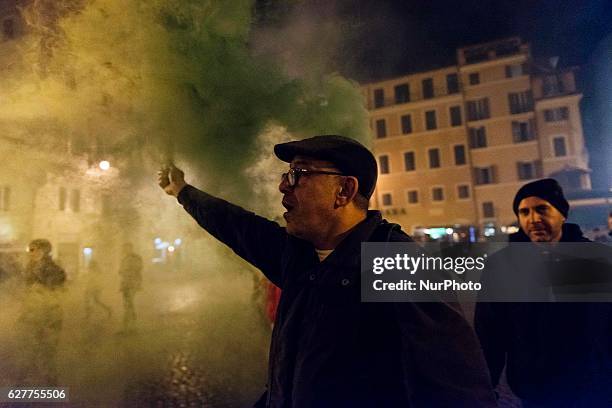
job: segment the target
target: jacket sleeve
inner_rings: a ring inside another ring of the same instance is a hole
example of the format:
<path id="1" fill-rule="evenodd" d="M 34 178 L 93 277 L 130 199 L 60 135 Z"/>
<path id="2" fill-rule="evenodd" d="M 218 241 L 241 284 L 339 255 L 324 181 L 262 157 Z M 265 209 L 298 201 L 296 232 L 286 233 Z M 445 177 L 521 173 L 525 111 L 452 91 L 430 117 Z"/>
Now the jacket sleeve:
<path id="1" fill-rule="evenodd" d="M 451 406 L 456 407 L 496 407 L 496 400 L 489 379 L 487 368 L 475 334 L 463 315 L 458 305 L 444 302 L 406 302 L 394 304 L 400 329 L 402 342 L 402 359 L 407 390 L 413 394 L 408 396 L 416 407 L 433 407 Z"/>
<path id="2" fill-rule="evenodd" d="M 284 229 L 274 222 L 266 219 L 224 200 L 212 196 L 187 184 L 178 195 L 178 201 L 191 216 L 196 220 L 198 224 L 216 238 L 228 246 L 238 255 L 262 271 L 270 281 L 281 288 L 281 256 L 287 244 L 288 236 Z"/>
<path id="3" fill-rule="evenodd" d="M 494 387 L 498 385 L 500 377 L 505 365 L 507 350 L 507 344 L 508 334 L 504 328 L 508 323 L 502 314 L 503 303 L 478 302 L 476 306 L 474 321 L 474 325 L 489 369 L 492 383 Z"/>

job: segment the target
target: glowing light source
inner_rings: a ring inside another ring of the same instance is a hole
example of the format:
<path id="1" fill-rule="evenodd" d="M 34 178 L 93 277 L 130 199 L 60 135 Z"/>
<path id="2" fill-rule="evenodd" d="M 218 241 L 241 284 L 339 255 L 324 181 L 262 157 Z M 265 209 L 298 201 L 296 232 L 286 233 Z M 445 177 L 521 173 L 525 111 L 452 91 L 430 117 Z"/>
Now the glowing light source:
<path id="1" fill-rule="evenodd" d="M 175 247 L 173 246 L 169 246 L 168 249 L 169 252 L 173 252 L 175 251 Z"/>
<path id="2" fill-rule="evenodd" d="M 490 237 L 495 235 L 495 227 L 485 227 L 484 231 L 484 235 L 487 237 Z"/>
<path id="3" fill-rule="evenodd" d="M 447 235 L 450 235 L 455 231 L 451 228 L 446 228 L 445 232 L 446 232 Z"/>
<path id="4" fill-rule="evenodd" d="M 99 166 L 100 169 L 104 171 L 106 171 L 110 169 L 110 163 L 108 161 L 104 160 L 102 161 L 100 161 Z"/>
<path id="5" fill-rule="evenodd" d="M 154 243 L 157 245 L 161 243 L 162 242 L 161 238 L 158 237 L 154 239 Z"/>
<path id="6" fill-rule="evenodd" d="M 83 253 L 85 256 L 89 256 L 93 253 L 93 249 L 89 247 L 85 247 L 84 249 L 83 247 Z"/>
<path id="7" fill-rule="evenodd" d="M 179 238 L 176 238 L 174 242 L 175 246 L 180 246 L 182 242 L 183 241 Z"/>

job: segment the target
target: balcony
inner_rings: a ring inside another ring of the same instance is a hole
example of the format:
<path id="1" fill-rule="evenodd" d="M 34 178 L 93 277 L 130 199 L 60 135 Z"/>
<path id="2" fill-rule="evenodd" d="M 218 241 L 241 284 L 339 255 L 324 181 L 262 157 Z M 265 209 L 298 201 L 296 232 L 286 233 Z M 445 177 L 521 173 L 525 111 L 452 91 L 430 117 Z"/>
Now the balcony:
<path id="1" fill-rule="evenodd" d="M 428 100 L 442 97 L 446 96 L 455 95 L 460 93 L 459 89 L 449 92 L 447 88 L 434 88 L 432 93 L 428 95 L 418 94 L 410 94 L 409 98 L 405 98 L 398 101 L 395 97 L 386 97 L 382 99 L 376 99 L 375 97 L 373 101 L 369 101 L 368 105 L 368 109 L 379 109 L 391 106 L 400 105 Z"/>

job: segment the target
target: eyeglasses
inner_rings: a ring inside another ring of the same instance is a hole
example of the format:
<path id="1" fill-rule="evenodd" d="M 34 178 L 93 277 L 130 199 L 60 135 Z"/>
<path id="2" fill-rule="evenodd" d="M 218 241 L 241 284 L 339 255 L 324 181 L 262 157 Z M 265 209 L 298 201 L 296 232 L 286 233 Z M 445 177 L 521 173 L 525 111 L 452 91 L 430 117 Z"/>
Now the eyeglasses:
<path id="1" fill-rule="evenodd" d="M 314 174 L 333 175 L 345 175 L 339 172 L 311 170 L 299 168 L 290 168 L 288 172 L 282 174 L 281 181 L 287 181 L 289 187 L 295 187 L 298 183 L 300 177 L 304 175 Z"/>

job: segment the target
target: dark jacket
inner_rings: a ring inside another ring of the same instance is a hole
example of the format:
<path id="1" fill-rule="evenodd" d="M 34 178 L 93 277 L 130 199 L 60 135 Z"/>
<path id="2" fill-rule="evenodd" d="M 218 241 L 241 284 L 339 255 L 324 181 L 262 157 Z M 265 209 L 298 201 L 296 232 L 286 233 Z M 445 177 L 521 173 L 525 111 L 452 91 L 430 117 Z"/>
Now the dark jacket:
<path id="1" fill-rule="evenodd" d="M 312 244 L 289 235 L 277 224 L 187 185 L 178 196 L 179 201 L 204 229 L 233 249 L 237 254 L 261 270 L 282 292 L 271 342 L 267 395 L 261 401 L 261 407 L 327 407 L 492 406 L 494 401 L 484 361 L 474 333 L 458 309 L 445 303 L 361 303 L 360 298 L 360 245 L 362 241 L 412 241 L 397 225 L 386 223 L 378 212 L 370 212 L 367 219 L 356 227 L 324 261 L 320 263 Z"/>
<path id="2" fill-rule="evenodd" d="M 493 385 L 497 385 L 505 365 L 507 381 L 514 393 L 526 402 L 544 407 L 612 407 L 612 308 L 610 303 L 483 303 L 477 303 L 475 315 L 475 327 L 487 361 Z M 551 265 L 547 258 L 548 253 L 537 252 L 535 244 L 532 256 L 520 258 L 512 255 L 509 247 L 494 255 L 499 263 L 505 265 L 502 271 L 510 276 L 534 264 Z M 561 242 L 588 242 L 577 225 L 565 223 L 563 227 Z M 529 238 L 521 231 L 509 237 L 510 242 L 530 242 Z M 605 246 L 601 245 L 601 250 L 610 251 Z"/>
<path id="3" fill-rule="evenodd" d="M 29 263 L 25 271 L 25 281 L 28 286 L 39 284 L 48 289 L 56 289 L 64 286 L 66 275 L 63 269 L 52 260 L 50 256 L 45 256 L 39 263 Z"/>

